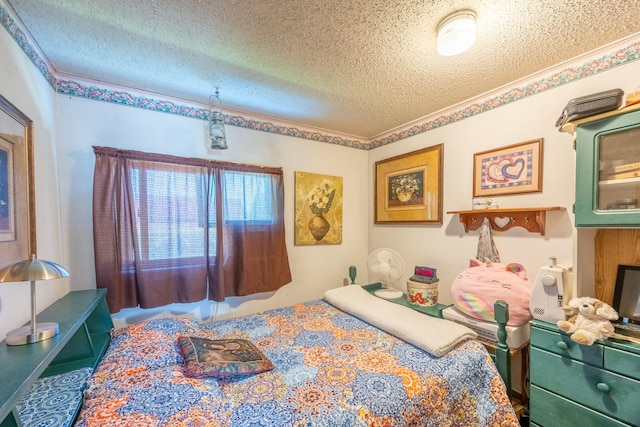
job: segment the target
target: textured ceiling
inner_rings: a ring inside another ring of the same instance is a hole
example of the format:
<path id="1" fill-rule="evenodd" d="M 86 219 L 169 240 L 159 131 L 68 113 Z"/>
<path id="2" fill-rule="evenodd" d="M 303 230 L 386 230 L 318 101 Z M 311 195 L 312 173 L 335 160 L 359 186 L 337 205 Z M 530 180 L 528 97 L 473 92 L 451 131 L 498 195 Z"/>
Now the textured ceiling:
<path id="1" fill-rule="evenodd" d="M 640 31 L 639 0 L 401 0 L 219 0 L 6 0 L 57 72 L 206 105 L 217 85 L 224 108 L 371 139 L 392 129 L 481 94 Z M 440 20 L 453 11 L 472 8 L 477 14 L 478 34 L 476 44 L 468 51 L 456 57 L 439 57 L 435 51 L 436 28 Z"/>

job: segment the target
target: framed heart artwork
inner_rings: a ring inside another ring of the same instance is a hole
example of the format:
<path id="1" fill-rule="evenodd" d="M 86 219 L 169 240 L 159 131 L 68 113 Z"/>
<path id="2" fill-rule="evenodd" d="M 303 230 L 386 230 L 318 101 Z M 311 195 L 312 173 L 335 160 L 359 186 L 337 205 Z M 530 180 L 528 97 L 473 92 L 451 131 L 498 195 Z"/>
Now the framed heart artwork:
<path id="1" fill-rule="evenodd" d="M 507 146 L 474 154 L 473 175 L 473 197 L 497 196 L 515 194 L 541 192 L 542 188 L 543 138 Z"/>

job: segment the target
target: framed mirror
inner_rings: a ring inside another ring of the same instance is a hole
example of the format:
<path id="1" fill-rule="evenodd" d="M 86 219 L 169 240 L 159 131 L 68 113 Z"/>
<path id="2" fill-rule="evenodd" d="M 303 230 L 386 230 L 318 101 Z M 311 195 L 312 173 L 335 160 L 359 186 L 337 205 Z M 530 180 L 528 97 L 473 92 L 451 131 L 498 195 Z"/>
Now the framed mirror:
<path id="1" fill-rule="evenodd" d="M 30 258 L 32 254 L 36 254 L 35 207 L 34 172 L 33 167 L 33 122 L 0 94 L 0 267 Z"/>

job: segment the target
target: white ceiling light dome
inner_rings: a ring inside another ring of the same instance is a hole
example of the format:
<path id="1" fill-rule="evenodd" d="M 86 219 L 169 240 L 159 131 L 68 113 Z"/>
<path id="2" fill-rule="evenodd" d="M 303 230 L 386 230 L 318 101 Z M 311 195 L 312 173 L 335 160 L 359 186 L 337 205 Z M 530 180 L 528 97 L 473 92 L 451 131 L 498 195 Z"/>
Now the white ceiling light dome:
<path id="1" fill-rule="evenodd" d="M 437 28 L 437 52 L 442 56 L 453 56 L 461 53 L 469 49 L 476 42 L 476 13 L 470 10 L 461 10 L 453 13 L 449 15 L 440 22 Z"/>

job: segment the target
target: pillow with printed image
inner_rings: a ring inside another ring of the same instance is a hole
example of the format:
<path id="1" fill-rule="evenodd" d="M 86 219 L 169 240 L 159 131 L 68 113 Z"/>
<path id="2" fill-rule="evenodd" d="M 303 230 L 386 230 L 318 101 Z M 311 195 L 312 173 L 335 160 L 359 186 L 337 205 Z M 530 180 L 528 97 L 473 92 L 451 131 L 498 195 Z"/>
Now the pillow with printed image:
<path id="1" fill-rule="evenodd" d="M 199 378 L 204 377 L 224 377 L 250 375 L 271 370 L 275 367 L 260 350 L 248 340 L 242 339 L 212 339 L 184 336 L 179 336 L 177 342 L 184 359 L 184 372 L 186 376 Z"/>

